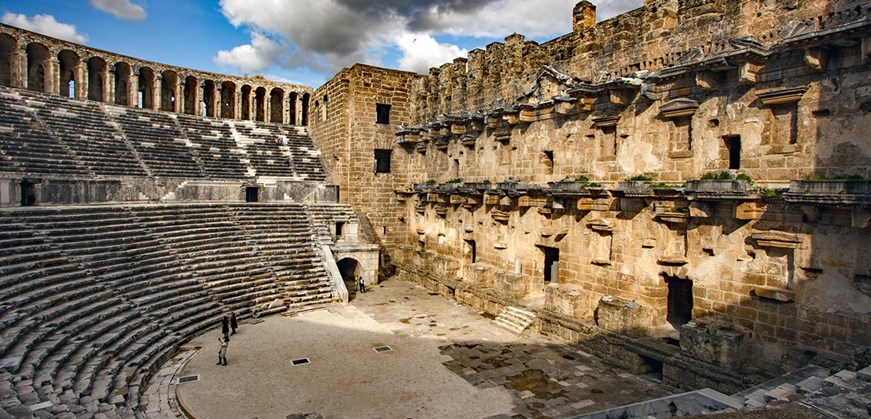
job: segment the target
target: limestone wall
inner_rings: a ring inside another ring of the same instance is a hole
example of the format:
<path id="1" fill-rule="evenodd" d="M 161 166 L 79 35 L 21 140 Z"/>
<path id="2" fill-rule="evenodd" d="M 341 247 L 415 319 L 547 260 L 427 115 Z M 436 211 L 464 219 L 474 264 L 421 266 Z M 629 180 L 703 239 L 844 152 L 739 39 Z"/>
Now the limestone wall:
<path id="1" fill-rule="evenodd" d="M 378 238 L 402 237 L 403 233 L 395 209 L 396 198 L 393 191 L 408 184 L 411 167 L 408 157 L 394 149 L 396 131 L 400 125 L 410 123 L 412 111 L 409 99 L 411 83 L 420 77 L 416 74 L 384 69 L 358 64 L 344 70 L 315 92 L 311 118 L 310 129 L 335 184 L 339 186 L 341 202 L 351 204 L 361 217 L 367 219 Z M 385 150 L 390 152 L 390 172 L 376 173 L 375 150 Z M 376 123 L 376 108 L 378 104 L 390 106 L 388 123 Z"/>

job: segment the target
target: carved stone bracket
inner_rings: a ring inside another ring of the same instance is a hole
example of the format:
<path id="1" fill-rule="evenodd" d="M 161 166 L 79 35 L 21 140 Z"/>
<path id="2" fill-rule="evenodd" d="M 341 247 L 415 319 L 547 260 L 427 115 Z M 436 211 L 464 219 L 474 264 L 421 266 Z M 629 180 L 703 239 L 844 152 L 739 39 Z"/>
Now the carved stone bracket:
<path id="1" fill-rule="evenodd" d="M 808 90 L 808 86 L 795 87 L 774 89 L 758 92 L 757 96 L 764 105 L 768 106 L 773 105 L 793 103 L 798 102 L 802 97 L 804 93 Z"/>

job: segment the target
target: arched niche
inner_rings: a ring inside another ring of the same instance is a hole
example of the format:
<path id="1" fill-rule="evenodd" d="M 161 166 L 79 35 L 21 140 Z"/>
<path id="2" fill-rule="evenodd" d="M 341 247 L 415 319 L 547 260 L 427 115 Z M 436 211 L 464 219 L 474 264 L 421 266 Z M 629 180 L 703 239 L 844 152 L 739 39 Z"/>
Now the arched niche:
<path id="1" fill-rule="evenodd" d="M 176 112 L 178 110 L 177 103 L 177 89 L 179 82 L 177 73 L 171 70 L 166 70 L 162 72 L 161 83 L 160 110 L 172 112 Z"/>
<path id="2" fill-rule="evenodd" d="M 27 89 L 39 92 L 49 93 L 48 87 L 50 84 L 48 79 L 51 74 L 50 62 L 51 58 L 49 50 L 46 46 L 36 43 L 31 43 L 26 47 L 27 63 Z"/>
<path id="3" fill-rule="evenodd" d="M 13 58 L 13 54 L 18 48 L 17 40 L 8 34 L 0 34 L 0 85 L 7 86 L 12 86 L 13 75 L 12 77 L 14 63 Z"/>
<path id="4" fill-rule="evenodd" d="M 199 103 L 198 92 L 199 80 L 193 76 L 188 76 L 185 78 L 183 98 L 184 96 L 184 113 L 192 115 L 197 115 L 197 104 Z"/>
<path id="5" fill-rule="evenodd" d="M 289 107 L 289 119 L 288 123 L 292 125 L 296 125 L 298 120 L 297 115 L 297 103 L 299 99 L 298 93 L 294 92 L 290 92 L 288 101 Z"/>
<path id="6" fill-rule="evenodd" d="M 265 121 L 266 89 L 263 87 L 258 87 L 255 92 L 255 119 L 258 121 Z"/>
<path id="7" fill-rule="evenodd" d="M 129 102 L 130 87 L 130 82 L 132 74 L 132 68 L 127 62 L 119 62 L 114 65 L 115 94 L 114 101 L 115 104 L 128 106 L 132 104 Z"/>
<path id="8" fill-rule="evenodd" d="M 228 81 L 224 81 L 221 86 L 221 118 L 235 119 L 236 101 L 236 87 L 235 83 Z"/>
<path id="9" fill-rule="evenodd" d="M 275 87 L 271 90 L 270 95 L 270 122 L 279 123 L 283 123 L 284 107 L 284 99 L 285 93 L 283 89 Z"/>
<path id="10" fill-rule="evenodd" d="M 88 80 L 88 84 L 87 99 L 95 101 L 104 101 L 105 95 L 106 78 L 108 73 L 108 67 L 106 61 L 100 57 L 92 56 L 87 60 Z"/>
<path id="11" fill-rule="evenodd" d="M 203 110 L 201 111 L 201 115 L 211 117 L 216 117 L 217 113 L 215 107 L 217 91 L 217 86 L 213 80 L 205 80 L 203 84 L 202 103 L 203 101 Z"/>
<path id="12" fill-rule="evenodd" d="M 243 85 L 241 89 L 241 112 L 240 119 L 245 120 L 252 120 L 251 110 L 252 88 L 250 85 Z"/>
<path id="13" fill-rule="evenodd" d="M 139 69 L 138 78 L 138 91 L 139 97 L 137 101 L 138 108 L 149 109 L 154 109 L 155 73 L 150 67 L 143 67 Z"/>
<path id="14" fill-rule="evenodd" d="M 308 121 L 309 105 L 310 97 L 309 93 L 305 93 L 302 97 L 302 118 L 301 125 L 306 126 L 308 125 Z"/>
<path id="15" fill-rule="evenodd" d="M 77 53 L 71 50 L 63 50 L 58 54 L 59 72 L 59 94 L 65 97 L 73 98 L 78 97 L 77 91 L 80 90 L 80 85 L 81 81 L 80 77 L 81 59 Z"/>

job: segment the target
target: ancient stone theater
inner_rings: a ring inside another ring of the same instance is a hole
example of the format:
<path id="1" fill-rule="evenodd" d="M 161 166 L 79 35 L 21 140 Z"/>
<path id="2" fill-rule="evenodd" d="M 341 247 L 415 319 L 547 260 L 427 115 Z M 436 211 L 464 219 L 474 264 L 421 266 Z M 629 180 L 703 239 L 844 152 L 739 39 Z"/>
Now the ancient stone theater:
<path id="1" fill-rule="evenodd" d="M 0 402 L 0 417 L 141 416 L 140 397 L 157 370 L 191 339 L 215 328 L 218 317 L 233 310 L 242 320 L 297 313 L 347 302 L 351 281 L 408 281 L 481 312 L 521 334 L 536 334 L 588 352 L 629 374 L 655 374 L 663 384 L 686 392 L 709 388 L 727 394 L 750 394 L 759 383 L 813 366 L 832 372 L 776 388 L 810 394 L 821 386 L 869 389 L 871 356 L 871 53 L 871 3 L 867 0 L 645 0 L 641 8 L 597 23 L 595 5 L 583 0 L 574 7 L 572 32 L 539 45 L 516 33 L 422 74 L 353 64 L 319 88 L 191 70 L 91 48 L 0 25 Z"/>

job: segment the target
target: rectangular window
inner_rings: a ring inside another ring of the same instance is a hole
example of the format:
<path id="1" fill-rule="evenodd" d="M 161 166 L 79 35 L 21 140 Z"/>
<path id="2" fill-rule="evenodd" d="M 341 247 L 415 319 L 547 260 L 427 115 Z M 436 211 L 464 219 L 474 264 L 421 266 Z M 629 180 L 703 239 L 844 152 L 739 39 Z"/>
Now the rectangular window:
<path id="1" fill-rule="evenodd" d="M 392 150 L 386 149 L 377 149 L 374 151 L 375 165 L 375 173 L 390 173 L 391 160 L 391 156 Z"/>
<path id="2" fill-rule="evenodd" d="M 376 104 L 376 123 L 381 124 L 389 124 L 389 117 L 390 113 L 391 105 L 383 104 Z"/>
<path id="3" fill-rule="evenodd" d="M 740 169 L 741 143 L 741 136 L 726 136 L 725 139 L 726 145 L 728 152 L 729 169 L 734 170 Z"/>

